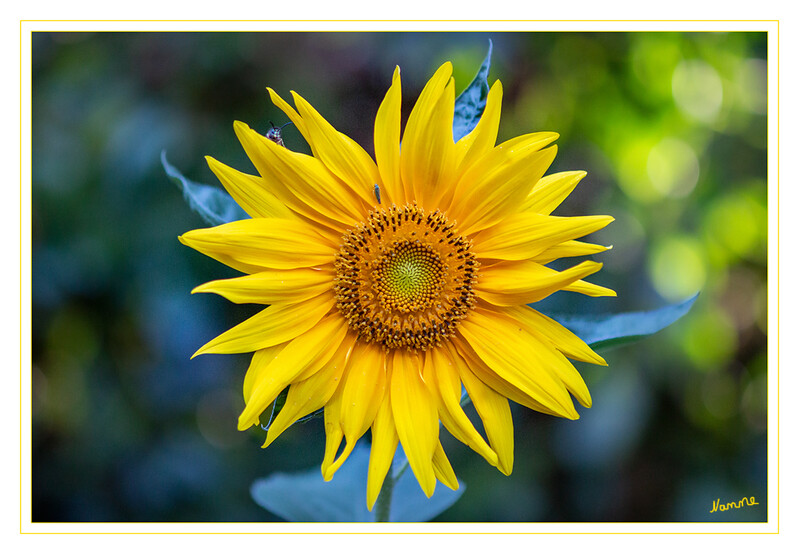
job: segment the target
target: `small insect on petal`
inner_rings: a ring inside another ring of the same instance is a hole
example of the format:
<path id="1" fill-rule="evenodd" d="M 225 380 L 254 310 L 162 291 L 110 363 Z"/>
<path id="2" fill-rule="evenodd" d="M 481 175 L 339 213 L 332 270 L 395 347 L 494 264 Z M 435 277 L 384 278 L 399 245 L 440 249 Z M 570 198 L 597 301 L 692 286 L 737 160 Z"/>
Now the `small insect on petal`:
<path id="1" fill-rule="evenodd" d="M 375 183 L 374 186 L 374 193 L 377 200 L 378 204 L 381 204 L 381 200 L 380 189 L 379 185 Z"/>
<path id="2" fill-rule="evenodd" d="M 273 122 L 269 121 L 271 127 L 265 135 L 266 138 L 272 141 L 281 146 L 285 147 L 285 145 L 282 136 L 282 129 L 293 122 L 290 121 L 279 127 L 275 126 Z"/>

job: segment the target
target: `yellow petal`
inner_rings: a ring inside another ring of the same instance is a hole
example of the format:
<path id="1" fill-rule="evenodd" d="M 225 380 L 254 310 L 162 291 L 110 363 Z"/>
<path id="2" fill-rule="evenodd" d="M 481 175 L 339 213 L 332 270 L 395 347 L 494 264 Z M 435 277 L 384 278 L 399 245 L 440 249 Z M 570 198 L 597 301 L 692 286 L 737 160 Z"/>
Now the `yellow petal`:
<path id="1" fill-rule="evenodd" d="M 439 440 L 433 456 L 433 468 L 437 479 L 450 489 L 455 490 L 459 489 L 459 483 L 452 467 Z"/>
<path id="2" fill-rule="evenodd" d="M 376 165 L 369 155 L 363 148 L 350 138 L 339 132 L 316 111 L 306 100 L 296 93 L 292 92 L 298 110 L 305 123 L 308 134 L 311 138 L 310 142 L 314 156 L 318 159 L 335 175 L 341 180 L 343 184 L 348 185 L 365 203 L 373 206 L 377 204 L 374 194 L 374 184 L 379 181 L 379 174 Z"/>
<path id="3" fill-rule="evenodd" d="M 333 285 L 334 273 L 328 269 L 299 268 L 284 270 L 265 270 L 254 274 L 236 278 L 217 280 L 206 283 L 195 288 L 191 293 L 215 293 L 235 303 L 271 304 L 276 303 L 294 303 L 308 300 L 332 289 Z"/>
<path id="4" fill-rule="evenodd" d="M 546 215 L 550 214 L 557 207 L 569 196 L 581 179 L 582 179 L 588 174 L 584 171 L 567 171 L 553 174 L 542 178 L 537 182 L 524 201 L 522 205 L 522 211 L 531 211 Z"/>
<path id="5" fill-rule="evenodd" d="M 367 480 L 367 507 L 371 512 L 379 495 L 386 476 L 391 469 L 398 441 L 398 437 L 393 418 L 389 392 L 387 388 L 385 394 L 372 426 L 372 442 Z"/>
<path id="6" fill-rule="evenodd" d="M 285 113 L 310 145 L 311 138 L 310 135 L 302 118 L 293 107 L 292 107 L 270 87 L 266 87 L 271 99 L 274 104 Z"/>
<path id="7" fill-rule="evenodd" d="M 311 156 L 290 151 L 259 134 L 240 122 L 235 122 L 234 129 L 249 157 L 258 171 L 270 186 L 277 197 L 293 210 L 323 225 L 342 231 L 361 220 L 368 211 L 366 205 L 353 190 L 330 173 L 321 161 Z"/>
<path id="8" fill-rule="evenodd" d="M 253 387 L 263 379 L 264 372 L 274 358 L 286 347 L 287 343 L 285 343 L 262 349 L 254 353 L 244 379 L 243 388 L 243 396 L 245 403 L 250 401 L 252 393 Z"/>
<path id="9" fill-rule="evenodd" d="M 341 344 L 333 356 L 323 367 L 310 377 L 290 385 L 284 405 L 269 427 L 263 448 L 267 447 L 284 431 L 299 419 L 324 407 L 340 385 L 342 375 L 355 342 L 354 335 L 348 335 Z"/>
<path id="10" fill-rule="evenodd" d="M 445 142 L 437 142 L 434 146 L 425 142 L 430 135 L 430 125 L 439 102 L 452 74 L 452 66 L 451 62 L 445 62 L 435 73 L 427 83 L 420 94 L 414 107 L 409 116 L 403 136 L 400 164 L 401 174 L 406 200 L 416 199 L 416 192 L 422 190 L 428 183 L 428 171 L 434 168 L 444 160 L 436 160 L 429 149 L 433 146 L 438 153 L 446 152 Z M 450 110 L 449 142 L 452 142 L 452 118 L 455 114 Z M 439 113 L 438 124 L 445 115 Z M 451 158 L 445 162 L 450 163 L 455 160 Z M 437 125 L 435 132 L 441 132 Z"/>
<path id="11" fill-rule="evenodd" d="M 497 80 L 488 92 L 485 109 L 474 129 L 458 141 L 456 145 L 456 157 L 458 168 L 458 174 L 462 174 L 467 169 L 476 161 L 493 149 L 496 143 L 500 118 L 503 90 L 501 82 Z"/>
<path id="12" fill-rule="evenodd" d="M 560 217 L 542 215 L 528 211 L 511 215 L 498 223 L 478 233 L 472 238 L 478 257 L 508 260 L 520 260 L 533 258 L 548 248 L 569 240 L 584 236 L 602 228 L 614 220 L 609 216 Z"/>
<path id="13" fill-rule="evenodd" d="M 461 382 L 456 365 L 465 362 L 459 355 L 453 362 L 445 348 L 434 348 L 426 352 L 424 366 L 424 379 L 433 394 L 438 405 L 439 418 L 443 424 L 454 437 L 468 446 L 481 455 L 492 465 L 497 466 L 497 455 L 485 441 L 468 418 L 460 404 L 461 396 Z"/>
<path id="14" fill-rule="evenodd" d="M 341 425 L 348 443 L 355 443 L 371 426 L 384 397 L 386 386 L 386 355 L 382 347 L 371 343 L 360 342 L 356 344 L 343 386 Z"/>
<path id="15" fill-rule="evenodd" d="M 257 218 L 232 222 L 211 228 L 191 230 L 178 238 L 182 243 L 210 257 L 246 273 L 253 273 L 267 268 L 278 269 L 288 269 L 319 266 L 333 261 L 336 253 L 310 225 L 295 219 Z"/>
<path id="16" fill-rule="evenodd" d="M 528 394 L 499 376 L 485 364 L 465 340 L 457 337 L 451 341 L 450 350 L 453 359 L 460 359 L 459 363 L 464 365 L 474 373 L 477 378 L 495 391 L 509 400 L 535 411 L 555 416 L 561 415 L 537 401 Z"/>
<path id="17" fill-rule="evenodd" d="M 317 371 L 328 362 L 347 334 L 347 324 L 336 314 L 323 319 L 317 326 L 293 340 L 270 361 L 257 382 L 253 384 L 252 392 L 245 408 L 239 418 L 239 429 L 243 430 L 258 422 L 258 417 L 278 395 L 284 388 L 293 382 L 307 369 Z"/>
<path id="18" fill-rule="evenodd" d="M 389 206 L 393 203 L 403 205 L 406 201 L 400 176 L 400 142 L 401 120 L 401 88 L 400 69 L 398 65 L 394 72 L 391 86 L 387 92 L 378 110 L 375 122 L 374 137 L 375 155 L 382 183 L 383 202 Z"/>
<path id="19" fill-rule="evenodd" d="M 423 125 L 411 126 L 410 121 L 403 140 L 402 149 L 403 170 L 402 177 L 404 181 L 408 181 L 413 192 L 413 197 L 421 205 L 432 211 L 440 205 L 440 200 L 452 187 L 455 157 L 455 151 L 452 131 L 454 108 L 454 80 L 450 79 Z"/>
<path id="20" fill-rule="evenodd" d="M 479 282 L 475 287 L 478 297 L 498 306 L 514 306 L 536 302 L 588 275 L 595 273 L 601 269 L 602 264 L 590 261 L 586 261 L 574 267 L 559 272 L 534 262 L 523 260 L 524 261 L 502 262 L 481 268 Z"/>
<path id="21" fill-rule="evenodd" d="M 601 365 L 607 365 L 604 359 L 593 351 L 585 342 L 558 322 L 528 306 L 506 307 L 504 313 L 518 322 L 529 332 L 535 336 L 546 341 L 570 358 L 581 361 Z"/>
<path id="22" fill-rule="evenodd" d="M 289 209 L 272 193 L 267 189 L 263 180 L 260 176 L 254 176 L 243 173 L 221 163 L 210 156 L 206 156 L 206 162 L 225 188 L 242 208 L 252 217 L 275 217 L 283 219 L 290 219 L 297 216 Z"/>
<path id="23" fill-rule="evenodd" d="M 460 377 L 478 414 L 482 421 L 492 448 L 497 453 L 498 461 L 497 466 L 500 471 L 507 475 L 512 472 L 514 457 L 514 448 L 513 425 L 510 409 L 507 399 L 493 390 L 480 380 L 466 366 L 462 365 L 458 367 Z"/>
<path id="24" fill-rule="evenodd" d="M 509 382 L 540 403 L 561 416 L 575 419 L 579 418 L 566 388 L 560 379 L 553 374 L 553 369 L 547 365 L 551 357 L 541 349 L 540 343 L 522 329 L 503 318 L 499 318 L 476 309 L 458 326 L 458 331 L 488 367 L 503 379 Z M 553 350 L 547 346 L 546 351 Z M 465 379 L 464 384 L 469 389 Z"/>
<path id="25" fill-rule="evenodd" d="M 606 296 L 613 297 L 617 296 L 616 292 L 611 289 L 581 280 L 579 280 L 564 287 L 563 290 L 572 292 L 576 292 L 593 297 L 604 297 Z"/>
<path id="26" fill-rule="evenodd" d="M 596 254 L 609 250 L 611 247 L 588 243 L 574 240 L 570 240 L 550 247 L 532 258 L 532 261 L 542 264 L 548 263 L 556 259 L 567 257 L 572 257 Z"/>
<path id="27" fill-rule="evenodd" d="M 524 140 L 513 141 L 511 145 L 502 143 L 471 166 L 460 179 L 456 187 L 455 196 L 449 211 L 450 216 L 458 221 L 458 227 L 463 234 L 472 234 L 495 224 L 512 213 L 519 211 L 521 204 L 533 186 L 544 173 L 555 158 L 557 146 L 540 149 L 557 138 L 555 133 L 540 133 L 529 136 Z"/>
<path id="28" fill-rule="evenodd" d="M 413 472 L 426 496 L 430 497 L 434 493 L 436 482 L 432 459 L 438 440 L 438 420 L 434 402 L 420 375 L 421 361 L 416 353 L 411 353 L 404 350 L 395 350 L 393 358 L 393 366 L 390 387 L 392 409 L 398 436 Z"/>
<path id="29" fill-rule="evenodd" d="M 492 326 L 496 327 L 500 325 L 507 329 L 515 329 L 514 338 L 520 349 L 527 351 L 531 357 L 531 366 L 537 366 L 542 368 L 560 384 L 566 387 L 569 392 L 574 395 L 583 406 L 591 407 L 591 398 L 587 387 L 582 377 L 576 369 L 552 343 L 545 339 L 538 338 L 534 333 L 530 333 L 523 322 L 513 316 L 513 312 L 506 309 L 483 308 L 479 308 L 480 313 L 490 319 Z"/>
<path id="30" fill-rule="evenodd" d="M 251 352 L 289 341 L 308 330 L 333 308 L 335 301 L 332 291 L 328 290 L 317 296 L 307 300 L 291 304 L 273 304 L 210 341 L 200 348 L 191 358 L 203 354 L 226 354 Z"/>
<path id="31" fill-rule="evenodd" d="M 340 424 L 342 387 L 339 386 L 336 390 L 331 398 L 325 406 L 324 413 L 324 419 L 325 433 L 326 437 L 324 458 L 321 465 L 321 472 L 325 481 L 329 481 L 333 476 L 334 472 L 330 472 L 344 435 Z"/>

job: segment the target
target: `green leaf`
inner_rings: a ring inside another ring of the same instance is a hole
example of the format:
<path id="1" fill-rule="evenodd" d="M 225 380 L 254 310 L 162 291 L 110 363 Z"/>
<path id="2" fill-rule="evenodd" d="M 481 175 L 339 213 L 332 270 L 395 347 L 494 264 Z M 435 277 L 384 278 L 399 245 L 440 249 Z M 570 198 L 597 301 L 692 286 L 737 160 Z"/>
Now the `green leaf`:
<path id="1" fill-rule="evenodd" d="M 366 487 L 369 458 L 369 447 L 358 444 L 348 459 L 337 472 L 330 482 L 324 482 L 318 467 L 308 471 L 293 473 L 277 473 L 254 482 L 250 490 L 252 498 L 260 506 L 288 521 L 301 522 L 375 522 L 376 511 L 369 512 L 366 506 Z M 393 490 L 390 514 L 391 522 L 408 521 L 428 521 L 445 510 L 460 498 L 466 487 L 462 482 L 458 491 L 453 491 L 439 484 L 430 500 L 423 493 L 411 471 L 403 471 Z M 394 466 L 404 458 L 399 448 Z"/>
<path id="2" fill-rule="evenodd" d="M 168 163 L 165 150 L 161 152 L 161 161 L 167 175 L 173 179 L 182 191 L 185 199 L 192 209 L 196 212 L 208 223 L 214 226 L 238 220 L 250 218 L 246 213 L 224 189 L 191 181 L 181 174 L 175 167 Z"/>
<path id="3" fill-rule="evenodd" d="M 549 314 L 548 315 L 572 331 L 590 346 L 596 349 L 603 349 L 623 345 L 656 333 L 680 319 L 690 310 L 699 294 L 680 303 L 649 311 L 621 313 L 617 314 L 585 315 L 580 316 Z"/>
<path id="4" fill-rule="evenodd" d="M 475 78 L 461 93 L 456 99 L 454 111 L 453 132 L 453 137 L 456 142 L 473 130 L 483 113 L 489 89 L 487 79 L 492 51 L 492 43 L 489 39 L 488 53 Z"/>

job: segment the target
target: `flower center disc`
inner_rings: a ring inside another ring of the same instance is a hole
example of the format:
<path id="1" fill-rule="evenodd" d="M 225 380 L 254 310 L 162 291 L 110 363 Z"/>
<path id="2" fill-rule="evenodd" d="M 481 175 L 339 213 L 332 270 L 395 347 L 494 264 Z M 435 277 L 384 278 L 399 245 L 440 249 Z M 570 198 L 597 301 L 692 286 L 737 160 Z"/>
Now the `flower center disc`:
<path id="1" fill-rule="evenodd" d="M 426 215 L 423 209 L 414 205 L 372 211 L 367 220 L 357 225 L 342 237 L 343 243 L 336 257 L 337 276 L 334 289 L 338 308 L 358 337 L 368 342 L 377 342 L 390 349 L 404 347 L 410 350 L 426 350 L 452 335 L 459 322 L 475 304 L 475 295 L 473 291 L 478 265 L 470 250 L 471 244 L 456 233 L 444 215 L 437 211 Z"/>

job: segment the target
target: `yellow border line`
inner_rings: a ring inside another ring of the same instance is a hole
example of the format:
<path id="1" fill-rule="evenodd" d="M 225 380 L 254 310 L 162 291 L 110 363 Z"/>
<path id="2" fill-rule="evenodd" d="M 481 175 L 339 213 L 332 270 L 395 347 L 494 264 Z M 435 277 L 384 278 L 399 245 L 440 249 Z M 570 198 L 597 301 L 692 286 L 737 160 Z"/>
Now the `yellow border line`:
<path id="1" fill-rule="evenodd" d="M 617 531 L 532 531 L 484 532 L 466 531 L 423 531 L 409 532 L 387 531 L 269 531 L 258 532 L 238 531 L 207 532 L 203 531 L 176 531 L 170 532 L 136 531 L 103 532 L 89 531 L 23 531 L 22 514 L 22 415 L 20 412 L 20 522 L 20 535 L 272 535 L 406 535 L 410 534 L 459 535 L 482 535 L 491 534 L 514 535 L 703 535 L 768 535 L 779 534 L 780 520 L 779 486 L 776 487 L 777 527 L 775 531 L 736 532 L 708 531 L 689 532 L 685 531 L 672 532 L 664 531 L 639 532 Z M 779 387 L 779 247 L 780 243 L 779 182 L 779 117 L 780 107 L 779 84 L 779 19 L 748 20 L 465 20 L 231 20 L 56 20 L 20 19 L 20 57 L 22 57 L 23 24 L 32 22 L 81 23 L 111 22 L 124 23 L 149 22 L 216 23 L 237 22 L 258 23 L 315 22 L 332 23 L 344 22 L 353 23 L 384 22 L 395 23 L 411 22 L 484 23 L 508 22 L 513 23 L 556 22 L 576 23 L 585 22 L 603 23 L 608 22 L 640 22 L 667 23 L 671 22 L 756 23 L 763 22 L 776 23 L 777 113 L 775 117 L 777 130 L 776 167 L 777 220 L 776 301 L 777 324 L 776 343 L 777 391 Z M 768 525 L 768 514 L 766 522 L 522 522 L 496 522 L 396 523 L 376 524 L 393 526 L 416 525 L 431 526 L 488 525 L 492 527 L 508 525 L 638 525 L 652 525 L 667 526 L 692 524 L 705 525 Z M 343 523 L 321 522 L 314 523 L 280 522 L 32 522 L 32 512 L 30 524 L 35 526 L 46 525 L 181 525 L 257 525 L 268 526 L 303 525 L 368 526 L 372 523 Z M 22 172 L 20 172 L 20 271 L 20 372 L 19 376 L 20 400 L 22 397 L 22 255 Z M 777 425 L 777 484 L 780 480 L 779 449 L 779 394 L 776 401 Z M 22 60 L 20 59 L 20 145 L 22 145 Z M 20 148 L 20 167 L 22 167 L 22 148 Z"/>

